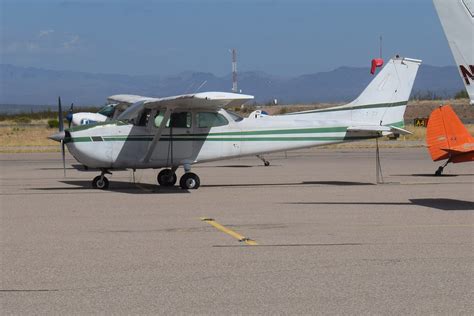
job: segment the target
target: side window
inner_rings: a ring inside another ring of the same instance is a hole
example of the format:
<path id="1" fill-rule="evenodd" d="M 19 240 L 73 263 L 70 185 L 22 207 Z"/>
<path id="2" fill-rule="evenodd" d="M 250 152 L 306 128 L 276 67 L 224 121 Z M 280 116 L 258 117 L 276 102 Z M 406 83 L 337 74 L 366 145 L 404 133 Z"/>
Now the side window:
<path id="1" fill-rule="evenodd" d="M 146 126 L 151 113 L 150 114 L 151 110 L 149 109 L 145 109 L 141 114 L 138 119 L 137 126 Z"/>
<path id="2" fill-rule="evenodd" d="M 198 127 L 201 128 L 206 128 L 222 126 L 226 125 L 229 123 L 227 119 L 222 115 L 218 113 L 214 112 L 200 112 L 198 113 L 197 114 L 197 119 Z"/>
<path id="3" fill-rule="evenodd" d="M 177 113 L 172 113 L 169 121 L 167 122 L 166 127 L 181 128 L 189 128 L 191 127 L 192 117 L 191 112 L 175 112 Z"/>
<path id="4" fill-rule="evenodd" d="M 164 111 L 158 111 L 155 116 L 154 121 L 154 126 L 157 128 L 159 128 L 164 118 Z"/>

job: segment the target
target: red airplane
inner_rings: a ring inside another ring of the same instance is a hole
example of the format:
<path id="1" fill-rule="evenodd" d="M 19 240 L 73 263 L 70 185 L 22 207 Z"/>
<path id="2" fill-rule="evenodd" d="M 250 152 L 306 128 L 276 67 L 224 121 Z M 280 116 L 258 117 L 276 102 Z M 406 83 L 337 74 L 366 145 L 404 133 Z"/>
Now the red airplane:
<path id="1" fill-rule="evenodd" d="M 431 157 L 433 161 L 443 160 L 447 159 L 446 163 L 438 168 L 435 173 L 436 177 L 441 175 L 445 166 L 450 162 L 455 163 L 474 161 L 474 139 L 455 113 L 450 105 L 444 105 L 433 111 L 430 116 L 427 126 L 427 131 L 426 140 Z"/>

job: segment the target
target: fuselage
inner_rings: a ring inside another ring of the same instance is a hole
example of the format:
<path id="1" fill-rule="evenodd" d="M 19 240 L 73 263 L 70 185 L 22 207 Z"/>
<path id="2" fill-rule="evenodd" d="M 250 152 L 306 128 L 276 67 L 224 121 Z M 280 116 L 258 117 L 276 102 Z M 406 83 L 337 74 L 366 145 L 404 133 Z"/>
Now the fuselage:
<path id="1" fill-rule="evenodd" d="M 144 162 L 144 158 L 157 129 L 152 115 L 142 122 L 133 124 L 119 121 L 111 121 L 75 127 L 67 132 L 66 143 L 71 154 L 81 163 L 92 168 L 114 169 L 123 168 L 158 168 L 191 164 L 266 153 L 290 150 L 374 138 L 374 133 L 355 132 L 347 132 L 348 127 L 354 124 L 362 124 L 388 111 L 403 113 L 407 102 L 389 108 L 385 106 L 356 110 L 342 107 L 294 114 L 241 119 L 225 110 L 213 112 L 196 109 L 183 111 L 183 121 L 174 128 L 166 127 L 149 161 Z M 403 126 L 403 121 L 397 122 L 384 122 L 384 125 Z"/>

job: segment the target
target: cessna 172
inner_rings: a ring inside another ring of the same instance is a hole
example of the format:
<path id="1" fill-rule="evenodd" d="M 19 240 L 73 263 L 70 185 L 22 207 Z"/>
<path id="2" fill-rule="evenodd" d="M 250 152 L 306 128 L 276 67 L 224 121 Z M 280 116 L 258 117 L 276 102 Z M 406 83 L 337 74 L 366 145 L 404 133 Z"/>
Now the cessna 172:
<path id="1" fill-rule="evenodd" d="M 456 63 L 458 65 L 460 74 L 462 78 L 469 96 L 471 105 L 474 105 L 474 0 L 433 0 L 434 5 L 437 12 Z"/>
<path id="2" fill-rule="evenodd" d="M 404 129 L 403 116 L 421 60 L 397 57 L 390 60 L 355 100 L 344 106 L 272 116 L 264 116 L 257 119 L 243 118 L 224 108 L 238 106 L 250 100 L 254 96 L 221 92 L 206 92 L 162 98 L 153 98 L 131 95 L 117 95 L 109 97 L 111 101 L 121 104 L 129 104 L 128 108 L 114 120 L 73 127 L 49 137 L 66 145 L 77 161 L 86 166 L 101 170 L 101 174 L 92 180 L 92 187 L 106 190 L 110 184 L 105 175 L 116 169 L 133 169 L 164 168 L 157 176 L 158 183 L 163 186 L 172 186 L 177 182 L 176 170 L 182 165 L 185 172 L 179 182 L 182 189 L 197 189 L 200 185 L 200 179 L 191 169 L 192 164 L 238 157 L 374 138 L 389 135 L 410 133 Z"/>

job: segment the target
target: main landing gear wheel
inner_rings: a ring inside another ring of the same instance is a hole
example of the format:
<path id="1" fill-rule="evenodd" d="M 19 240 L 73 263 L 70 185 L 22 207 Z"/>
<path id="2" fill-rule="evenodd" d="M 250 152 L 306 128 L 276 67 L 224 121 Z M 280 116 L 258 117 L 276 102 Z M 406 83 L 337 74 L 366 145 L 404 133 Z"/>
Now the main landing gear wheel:
<path id="1" fill-rule="evenodd" d="M 174 186 L 177 180 L 177 177 L 175 173 L 170 169 L 164 169 L 160 171 L 157 177 L 157 180 L 160 185 L 163 186 L 169 187 L 170 186 Z"/>
<path id="2" fill-rule="evenodd" d="M 198 189 L 200 185 L 200 181 L 199 177 L 195 174 L 191 172 L 187 173 L 185 173 L 180 179 L 180 187 L 183 189 L 189 190 L 192 189 Z"/>
<path id="3" fill-rule="evenodd" d="M 97 176 L 93 179 L 92 184 L 93 188 L 104 190 L 108 189 L 109 185 L 109 180 L 104 176 Z"/>

